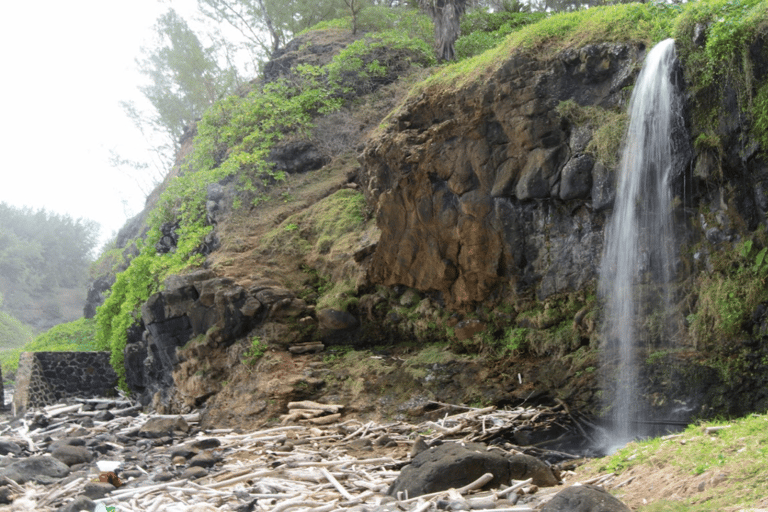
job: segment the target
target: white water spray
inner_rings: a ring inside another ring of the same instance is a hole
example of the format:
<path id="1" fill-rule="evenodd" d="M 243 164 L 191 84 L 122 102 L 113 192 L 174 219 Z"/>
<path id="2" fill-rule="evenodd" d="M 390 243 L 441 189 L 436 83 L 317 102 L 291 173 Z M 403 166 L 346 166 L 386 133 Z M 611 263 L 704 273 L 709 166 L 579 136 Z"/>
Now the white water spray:
<path id="1" fill-rule="evenodd" d="M 649 52 L 634 89 L 630 103 L 629 124 L 617 182 L 614 210 L 607 230 L 598 291 L 605 301 L 603 331 L 605 343 L 603 367 L 612 369 L 604 384 L 605 404 L 611 410 L 612 430 L 608 435 L 607 444 L 615 446 L 622 445 L 642 434 L 641 424 L 647 419 L 640 400 L 636 354 L 639 342 L 646 334 L 648 314 L 664 317 L 671 309 L 666 285 L 674 278 L 674 267 L 677 259 L 672 214 L 672 196 L 670 184 L 675 160 L 673 150 L 674 130 L 679 123 L 682 102 L 672 78 L 676 60 L 674 40 L 668 39 L 658 44 Z"/>

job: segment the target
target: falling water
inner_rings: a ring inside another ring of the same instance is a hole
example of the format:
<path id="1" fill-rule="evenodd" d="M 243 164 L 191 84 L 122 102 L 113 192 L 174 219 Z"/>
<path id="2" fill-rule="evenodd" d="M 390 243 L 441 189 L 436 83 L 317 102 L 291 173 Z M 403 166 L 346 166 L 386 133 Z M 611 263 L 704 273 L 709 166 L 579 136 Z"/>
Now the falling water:
<path id="1" fill-rule="evenodd" d="M 670 310 L 666 283 L 673 279 L 676 254 L 673 229 L 671 180 L 675 164 L 673 145 L 675 127 L 679 125 L 681 101 L 673 80 L 676 57 L 673 39 L 668 39 L 658 44 L 649 52 L 634 89 L 630 103 L 629 124 L 618 177 L 613 215 L 607 230 L 598 291 L 605 302 L 603 330 L 606 347 L 604 351 L 604 368 L 611 368 L 611 373 L 604 385 L 604 394 L 612 425 L 607 442 L 615 447 L 644 434 L 639 427 L 646 419 L 639 395 L 636 357 L 639 341 L 646 334 L 648 313 L 655 310 L 656 317 Z"/>

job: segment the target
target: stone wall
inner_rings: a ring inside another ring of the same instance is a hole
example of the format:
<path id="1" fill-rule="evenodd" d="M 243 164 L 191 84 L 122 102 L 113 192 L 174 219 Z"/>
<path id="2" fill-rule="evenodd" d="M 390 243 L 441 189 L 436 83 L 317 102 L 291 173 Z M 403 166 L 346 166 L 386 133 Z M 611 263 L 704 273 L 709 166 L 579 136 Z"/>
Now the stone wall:
<path id="1" fill-rule="evenodd" d="M 67 398 L 103 396 L 113 394 L 118 378 L 109 363 L 110 352 L 23 352 L 20 357 L 17 375 L 17 384 L 13 400 L 13 415 L 21 415 L 29 408 L 49 405 Z"/>

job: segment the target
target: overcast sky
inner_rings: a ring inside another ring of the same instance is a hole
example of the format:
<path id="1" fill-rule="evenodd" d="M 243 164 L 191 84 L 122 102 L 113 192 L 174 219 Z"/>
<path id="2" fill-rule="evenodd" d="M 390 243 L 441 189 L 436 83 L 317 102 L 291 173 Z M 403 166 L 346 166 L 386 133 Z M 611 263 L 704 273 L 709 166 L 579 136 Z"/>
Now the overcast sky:
<path id="1" fill-rule="evenodd" d="M 137 87 L 143 78 L 136 71 L 135 59 L 143 46 L 151 45 L 155 19 L 171 6 L 191 22 L 197 0 L 26 0 L 4 2 L 0 24 L 0 44 L 3 66 L 0 94 L 3 103 L 0 142 L 2 178 L 0 182 L 0 202 L 94 220 L 102 226 L 101 241 L 106 240 L 143 207 L 144 194 L 136 179 L 109 166 L 110 149 L 126 157 L 140 159 L 147 146 L 120 107 L 120 100 L 141 100 Z"/>

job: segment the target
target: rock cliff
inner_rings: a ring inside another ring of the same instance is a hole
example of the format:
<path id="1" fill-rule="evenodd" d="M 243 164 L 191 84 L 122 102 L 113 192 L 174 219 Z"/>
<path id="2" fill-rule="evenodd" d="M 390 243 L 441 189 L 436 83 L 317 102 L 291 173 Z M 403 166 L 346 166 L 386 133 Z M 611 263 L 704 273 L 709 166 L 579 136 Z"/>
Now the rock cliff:
<path id="1" fill-rule="evenodd" d="M 269 159 L 293 180 L 278 191 L 280 200 L 245 208 L 236 207 L 246 196 L 231 178 L 207 187 L 206 220 L 216 228 L 206 241 L 204 270 L 172 278 L 141 307 L 141 321 L 131 329 L 125 353 L 128 386 L 161 411 L 207 407 L 207 422 L 233 423 L 274 419 L 291 399 L 346 401 L 350 412 L 398 416 L 428 414 L 433 400 L 504 404 L 558 399 L 587 414 L 598 413 L 599 300 L 595 296 L 605 225 L 613 204 L 615 171 L 626 123 L 626 102 L 648 47 L 640 40 L 567 46 L 556 51 L 515 50 L 452 81 L 435 76 L 412 87 L 396 77 L 426 76 L 404 56 L 392 64 L 393 74 L 379 84 L 367 83 L 355 108 L 318 118 L 316 131 L 275 146 Z M 680 157 L 672 186 L 682 247 L 678 281 L 673 286 L 678 309 L 673 337 L 649 323 L 644 345 L 646 388 L 640 392 L 668 413 L 680 388 L 691 396 L 685 414 L 711 414 L 729 409 L 727 396 L 760 384 L 761 358 L 755 355 L 767 330 L 766 307 L 739 311 L 736 331 L 723 342 L 717 337 L 727 332 L 711 308 L 733 277 L 729 270 L 747 265 L 737 255 L 753 260 L 765 237 L 763 225 L 768 207 L 768 163 L 741 104 L 745 87 L 739 80 L 703 87 L 684 57 L 705 42 L 685 36 L 677 82 L 685 90 L 687 105 L 677 145 Z M 352 40 L 316 34 L 294 43 L 268 68 L 268 79 L 289 75 L 297 62 L 329 62 L 317 48 L 337 52 Z M 740 72 L 749 73 L 752 96 L 767 81 L 768 37 L 764 28 L 750 45 Z M 767 399 L 752 392 L 741 405 L 758 408 Z M 171 222 L 164 251 L 173 252 L 175 242 Z M 755 251 L 741 244 L 754 238 Z"/>
<path id="2" fill-rule="evenodd" d="M 578 105 L 620 110 L 646 48 L 637 44 L 599 44 L 560 53 L 553 59 L 541 60 L 526 54 L 513 55 L 487 79 L 453 91 L 426 90 L 403 105 L 389 129 L 368 142 L 362 157 L 362 179 L 369 202 L 375 209 L 382 236 L 370 266 L 371 281 L 388 285 L 399 284 L 437 293 L 449 308 L 469 308 L 488 299 L 499 290 L 514 294 L 534 289 L 539 300 L 557 293 L 580 290 L 595 280 L 600 259 L 605 212 L 613 198 L 612 168 L 606 168 L 587 148 L 594 135 L 590 127 L 573 126 L 556 108 L 569 99 Z"/>

